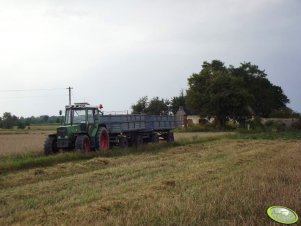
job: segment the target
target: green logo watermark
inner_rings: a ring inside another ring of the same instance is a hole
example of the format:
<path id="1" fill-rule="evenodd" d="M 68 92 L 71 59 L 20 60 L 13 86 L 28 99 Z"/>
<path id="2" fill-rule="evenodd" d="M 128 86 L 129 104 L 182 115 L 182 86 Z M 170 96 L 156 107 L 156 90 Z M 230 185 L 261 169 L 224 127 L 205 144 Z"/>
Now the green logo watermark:
<path id="1" fill-rule="evenodd" d="M 273 206 L 269 208 L 268 207 L 267 213 L 270 218 L 277 222 L 284 224 L 292 224 L 297 222 L 298 220 L 298 215 L 292 210 L 286 207 L 280 206 Z"/>

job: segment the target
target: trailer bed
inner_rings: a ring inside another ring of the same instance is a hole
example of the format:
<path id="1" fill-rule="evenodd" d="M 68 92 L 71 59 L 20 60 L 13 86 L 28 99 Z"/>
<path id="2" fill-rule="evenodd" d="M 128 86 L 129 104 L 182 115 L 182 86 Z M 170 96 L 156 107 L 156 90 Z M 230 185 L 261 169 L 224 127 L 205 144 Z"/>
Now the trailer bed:
<path id="1" fill-rule="evenodd" d="M 176 120 L 175 116 L 163 115 L 162 116 L 156 115 L 144 115 L 132 114 L 130 115 L 103 115 L 99 116 L 99 122 L 106 125 L 110 133 L 118 133 L 136 131 L 159 131 L 170 130 L 176 127 Z"/>

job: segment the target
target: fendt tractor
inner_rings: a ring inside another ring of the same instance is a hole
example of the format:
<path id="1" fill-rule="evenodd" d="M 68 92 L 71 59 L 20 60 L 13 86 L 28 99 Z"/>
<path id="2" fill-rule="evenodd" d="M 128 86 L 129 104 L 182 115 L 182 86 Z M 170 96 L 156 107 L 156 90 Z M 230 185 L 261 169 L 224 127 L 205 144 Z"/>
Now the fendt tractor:
<path id="1" fill-rule="evenodd" d="M 149 142 L 156 143 L 160 140 L 164 140 L 168 142 L 173 142 L 174 140 L 172 129 L 176 127 L 176 121 L 175 116 L 167 115 L 154 115 L 132 114 L 112 114 L 104 115 L 101 110 L 102 106 L 97 107 L 93 107 L 86 103 L 74 103 L 76 104 L 66 106 L 64 121 L 55 134 L 50 134 L 45 141 L 44 146 L 44 153 L 48 155 L 59 152 L 59 150 L 71 150 L 75 149 L 81 151 L 82 153 L 86 153 L 92 150 L 97 150 L 104 151 L 113 146 L 118 146 L 121 148 L 125 148 L 129 146 L 139 147 Z"/>

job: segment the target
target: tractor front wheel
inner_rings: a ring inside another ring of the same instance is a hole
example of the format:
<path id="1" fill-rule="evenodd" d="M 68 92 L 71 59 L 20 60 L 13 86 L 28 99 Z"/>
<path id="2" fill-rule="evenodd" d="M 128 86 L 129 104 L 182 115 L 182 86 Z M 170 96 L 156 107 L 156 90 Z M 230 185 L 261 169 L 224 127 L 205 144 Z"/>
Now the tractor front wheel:
<path id="1" fill-rule="evenodd" d="M 88 153 L 90 150 L 90 141 L 88 136 L 86 135 L 80 135 L 78 136 L 77 137 L 75 143 L 75 149 L 81 151 L 83 153 Z"/>
<path id="2" fill-rule="evenodd" d="M 44 153 L 47 155 L 56 153 L 60 150 L 57 147 L 57 141 L 56 137 L 50 136 L 48 136 L 45 141 L 44 144 Z"/>

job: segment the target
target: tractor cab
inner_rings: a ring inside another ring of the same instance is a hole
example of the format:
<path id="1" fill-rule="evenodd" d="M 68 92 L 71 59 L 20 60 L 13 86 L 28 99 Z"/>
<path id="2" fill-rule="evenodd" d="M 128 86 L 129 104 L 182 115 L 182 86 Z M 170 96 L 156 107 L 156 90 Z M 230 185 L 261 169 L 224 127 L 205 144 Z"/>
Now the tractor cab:
<path id="1" fill-rule="evenodd" d="M 59 127 L 57 130 L 58 140 L 61 139 L 68 138 L 69 140 L 75 137 L 80 134 L 85 134 L 89 136 L 90 137 L 95 136 L 95 134 L 98 128 L 98 122 L 99 110 L 97 107 L 93 107 L 91 106 L 87 103 L 75 103 L 75 104 L 70 106 L 70 105 L 66 106 L 65 113 L 64 123 L 63 126 Z M 64 137 L 60 135 L 65 134 L 65 137 Z"/>
<path id="2" fill-rule="evenodd" d="M 98 108 L 94 107 L 92 107 L 87 103 L 74 103 L 76 104 L 70 106 L 66 106 L 64 125 L 65 126 L 67 126 L 78 127 L 81 132 L 87 132 L 89 133 L 91 129 L 94 125 L 98 123 L 98 118 L 99 112 Z"/>

